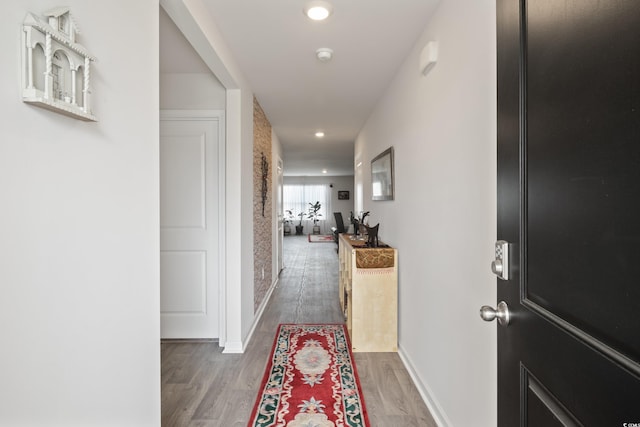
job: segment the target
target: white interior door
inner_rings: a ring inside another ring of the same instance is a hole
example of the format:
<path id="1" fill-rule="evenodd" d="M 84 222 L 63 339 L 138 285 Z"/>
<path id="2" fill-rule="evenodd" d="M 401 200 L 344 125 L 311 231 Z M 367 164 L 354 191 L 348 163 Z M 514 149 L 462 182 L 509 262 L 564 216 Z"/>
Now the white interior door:
<path id="1" fill-rule="evenodd" d="M 164 113 L 160 123 L 160 217 L 161 313 L 161 338 L 219 338 L 219 221 L 219 166 L 221 137 L 221 118 L 172 117 Z"/>

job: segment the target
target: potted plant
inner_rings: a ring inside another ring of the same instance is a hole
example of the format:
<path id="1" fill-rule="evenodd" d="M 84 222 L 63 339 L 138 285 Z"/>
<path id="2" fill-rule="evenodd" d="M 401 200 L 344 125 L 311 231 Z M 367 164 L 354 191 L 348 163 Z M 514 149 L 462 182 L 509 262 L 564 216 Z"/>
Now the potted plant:
<path id="1" fill-rule="evenodd" d="M 315 204 L 313 203 L 309 203 L 310 206 L 308 210 L 308 218 L 313 220 L 314 225 L 313 228 L 313 234 L 320 234 L 320 228 L 318 225 L 319 217 L 322 216 L 319 212 L 321 208 L 321 204 L 318 200 Z"/>
<path id="2" fill-rule="evenodd" d="M 302 235 L 303 233 L 303 228 L 302 221 L 305 214 L 305 212 L 303 211 L 296 215 L 297 216 L 300 218 L 299 223 L 300 224 L 296 225 L 296 235 Z"/>
<path id="3" fill-rule="evenodd" d="M 293 210 L 285 210 L 285 215 L 283 218 L 283 231 L 285 235 L 289 234 L 290 236 L 291 232 L 291 228 L 290 224 L 291 224 L 294 218 L 292 211 Z"/>

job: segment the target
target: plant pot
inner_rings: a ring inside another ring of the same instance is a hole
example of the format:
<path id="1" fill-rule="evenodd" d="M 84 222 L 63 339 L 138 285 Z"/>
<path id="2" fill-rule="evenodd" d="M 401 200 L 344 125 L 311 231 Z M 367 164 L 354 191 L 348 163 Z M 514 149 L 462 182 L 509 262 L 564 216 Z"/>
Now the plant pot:
<path id="1" fill-rule="evenodd" d="M 313 226 L 313 230 L 312 232 L 314 235 L 317 234 L 319 235 L 320 233 L 320 226 L 316 225 Z"/>
<path id="2" fill-rule="evenodd" d="M 303 226 L 301 225 L 296 225 L 296 235 L 302 235 L 303 233 Z"/>
<path id="3" fill-rule="evenodd" d="M 283 231 L 285 235 L 290 235 L 291 233 L 291 229 L 290 225 L 286 224 L 285 224 L 283 228 Z"/>

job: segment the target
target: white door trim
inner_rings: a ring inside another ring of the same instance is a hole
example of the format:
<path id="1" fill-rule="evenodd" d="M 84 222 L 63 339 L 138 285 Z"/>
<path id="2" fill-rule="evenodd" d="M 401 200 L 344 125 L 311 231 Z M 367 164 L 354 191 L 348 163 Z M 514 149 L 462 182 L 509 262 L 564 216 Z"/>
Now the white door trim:
<path id="1" fill-rule="evenodd" d="M 219 325 L 218 335 L 220 345 L 223 345 L 226 339 L 226 236 L 226 208 L 225 204 L 226 196 L 226 183 L 225 179 L 226 175 L 226 145 L 225 114 L 225 110 L 160 110 L 160 121 L 167 120 L 176 120 L 195 121 L 199 120 L 208 121 L 218 121 L 218 127 L 218 198 L 217 202 L 218 206 L 218 249 L 219 259 L 218 259 Z"/>
<path id="2" fill-rule="evenodd" d="M 271 198 L 275 201 L 275 216 L 276 220 L 275 229 L 276 236 L 275 240 L 276 244 L 276 255 L 273 265 L 274 278 L 273 282 L 278 281 L 279 275 L 283 267 L 283 205 L 282 201 L 283 189 L 283 162 L 280 156 L 274 156 L 274 163 L 276 164 L 275 179 L 276 183 L 275 188 L 275 197 Z"/>

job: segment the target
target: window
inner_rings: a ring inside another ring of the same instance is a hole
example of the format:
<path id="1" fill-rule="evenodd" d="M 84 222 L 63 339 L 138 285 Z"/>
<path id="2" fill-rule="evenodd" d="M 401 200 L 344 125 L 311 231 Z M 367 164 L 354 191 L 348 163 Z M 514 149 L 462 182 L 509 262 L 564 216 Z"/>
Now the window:
<path id="1" fill-rule="evenodd" d="M 63 99 L 63 92 L 61 88 L 61 81 L 63 81 L 63 72 L 62 67 L 53 62 L 52 67 L 52 82 L 53 94 L 55 98 L 59 99 Z"/>
<path id="2" fill-rule="evenodd" d="M 70 93 L 71 89 L 72 91 L 71 82 L 70 62 L 66 54 L 61 51 L 56 51 L 52 58 L 52 94 L 54 98 L 68 102 L 71 102 Z"/>
<path id="3" fill-rule="evenodd" d="M 63 14 L 64 15 L 60 15 L 58 19 L 58 29 L 59 31 L 64 33 L 68 33 L 67 29 L 67 25 L 68 19 L 67 21 L 67 16 Z"/>
<path id="4" fill-rule="evenodd" d="M 327 212 L 330 212 L 330 193 L 327 185 L 298 185 L 300 184 L 289 185 L 285 184 L 283 188 L 283 211 L 291 210 L 297 222 L 300 218 L 297 216 L 300 212 L 304 212 L 303 220 L 307 221 L 307 214 L 310 206 L 309 203 L 314 203 L 318 200 L 321 204 L 321 208 L 319 212 L 321 214 L 320 219 L 325 220 L 329 219 Z"/>

